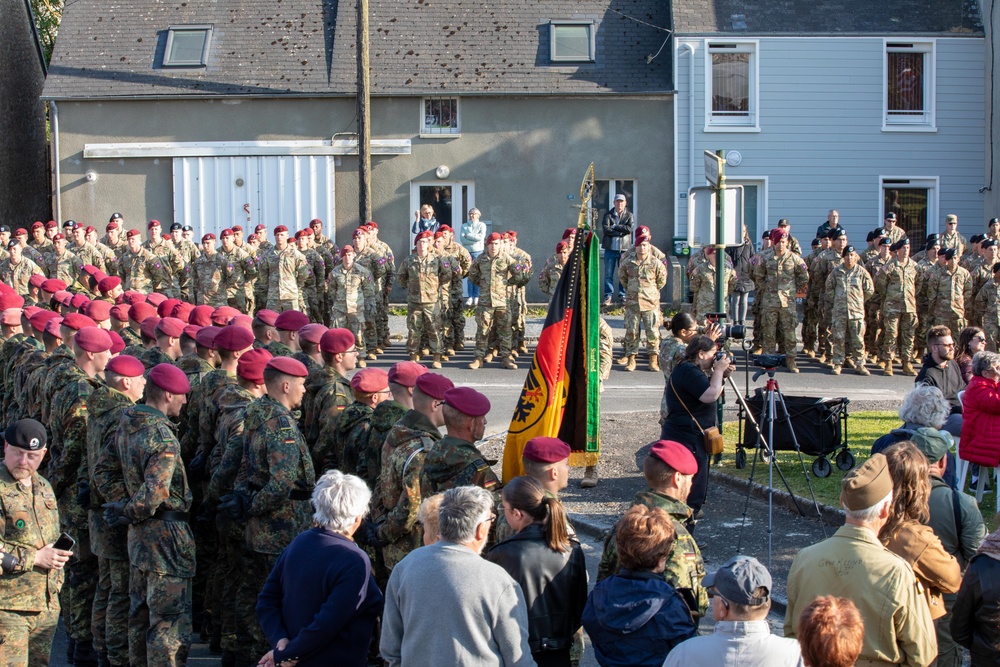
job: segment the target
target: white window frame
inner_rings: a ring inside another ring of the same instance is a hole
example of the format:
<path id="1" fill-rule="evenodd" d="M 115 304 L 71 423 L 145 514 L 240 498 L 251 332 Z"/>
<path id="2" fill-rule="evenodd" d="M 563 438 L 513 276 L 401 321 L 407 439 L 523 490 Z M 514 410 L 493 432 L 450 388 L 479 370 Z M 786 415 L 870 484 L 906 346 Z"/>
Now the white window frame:
<path id="1" fill-rule="evenodd" d="M 213 24 L 194 24 L 190 25 L 174 25 L 168 27 L 167 37 L 161 65 L 166 68 L 202 68 L 207 66 L 208 55 L 212 40 L 214 28 Z M 205 32 L 205 40 L 199 61 L 170 61 L 170 54 L 176 32 Z"/>
<path id="2" fill-rule="evenodd" d="M 419 111 L 419 125 L 420 129 L 419 136 L 422 138 L 452 138 L 461 136 L 461 119 L 460 98 L 453 96 L 427 96 L 420 99 Z M 440 100 L 450 100 L 454 102 L 455 108 L 455 128 L 444 128 L 428 126 L 426 122 L 427 118 L 425 113 L 426 101 L 435 99 Z"/>
<path id="3" fill-rule="evenodd" d="M 926 189 L 928 193 L 926 235 L 940 232 L 940 176 L 883 175 L 879 175 L 878 182 L 876 213 L 870 219 L 881 219 L 885 213 L 884 192 L 887 185 L 885 181 L 890 181 L 888 186 L 897 189 Z M 899 181 L 909 181 L 903 184 Z"/>
<path id="4" fill-rule="evenodd" d="M 550 20 L 549 24 L 550 58 L 550 62 L 555 63 L 592 63 L 596 61 L 596 23 L 592 20 Z M 556 28 L 564 26 L 587 26 L 589 33 L 589 53 L 587 57 L 575 56 L 558 56 L 556 48 Z"/>
<path id="5" fill-rule="evenodd" d="M 936 40 L 883 39 L 882 111 L 883 120 L 881 128 L 883 132 L 936 132 Z M 919 116 L 907 116 L 891 114 L 888 109 L 888 56 L 889 52 L 908 52 L 925 54 L 924 71 L 924 113 Z"/>
<path id="6" fill-rule="evenodd" d="M 760 89 L 760 75 L 759 40 L 705 40 L 704 75 L 705 90 L 705 111 L 704 132 L 760 132 L 759 111 Z M 748 115 L 744 117 L 722 116 L 714 116 L 712 109 L 713 87 L 712 74 L 713 66 L 712 57 L 713 53 L 750 53 L 749 105 Z"/>

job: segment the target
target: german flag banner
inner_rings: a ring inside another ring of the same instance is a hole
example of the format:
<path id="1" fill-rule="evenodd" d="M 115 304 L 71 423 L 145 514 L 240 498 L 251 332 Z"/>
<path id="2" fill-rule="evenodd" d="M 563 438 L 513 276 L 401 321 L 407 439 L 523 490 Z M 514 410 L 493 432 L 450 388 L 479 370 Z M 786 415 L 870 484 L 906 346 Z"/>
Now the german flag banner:
<path id="1" fill-rule="evenodd" d="M 528 373 L 510 423 L 504 452 L 502 476 L 505 483 L 523 473 L 521 457 L 525 445 L 530 439 L 540 436 L 559 437 L 571 445 L 570 464 L 576 466 L 596 465 L 599 455 L 599 360 L 598 329 L 600 298 L 599 241 L 589 223 L 589 206 L 593 185 L 593 165 L 591 165 L 581 189 L 581 210 L 574 247 L 556 287 Z"/>

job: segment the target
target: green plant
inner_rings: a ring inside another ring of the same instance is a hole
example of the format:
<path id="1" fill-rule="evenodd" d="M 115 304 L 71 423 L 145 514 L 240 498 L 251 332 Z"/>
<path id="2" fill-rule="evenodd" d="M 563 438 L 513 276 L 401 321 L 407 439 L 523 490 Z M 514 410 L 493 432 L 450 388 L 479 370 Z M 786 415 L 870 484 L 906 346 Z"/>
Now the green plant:
<path id="1" fill-rule="evenodd" d="M 50 62 L 63 10 L 63 0 L 31 0 L 31 5 L 43 50 L 46 64 Z"/>

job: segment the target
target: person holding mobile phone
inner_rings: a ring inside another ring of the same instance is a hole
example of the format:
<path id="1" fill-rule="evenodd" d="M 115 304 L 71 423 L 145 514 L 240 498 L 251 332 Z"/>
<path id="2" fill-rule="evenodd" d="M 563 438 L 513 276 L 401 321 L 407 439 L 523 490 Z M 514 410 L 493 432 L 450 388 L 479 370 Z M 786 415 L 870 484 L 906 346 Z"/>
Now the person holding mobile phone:
<path id="1" fill-rule="evenodd" d="M 10 664 L 47 664 L 60 610 L 58 595 L 63 582 L 63 569 L 72 554 L 69 550 L 56 549 L 54 545 L 61 533 L 56 498 L 50 485 L 37 471 L 46 453 L 46 432 L 41 423 L 31 419 L 24 419 L 11 424 L 4 433 L 4 457 L 0 472 L 0 551 L 12 558 L 5 558 L 3 573 L 0 577 L 0 634 L 3 638 L 6 661 Z"/>

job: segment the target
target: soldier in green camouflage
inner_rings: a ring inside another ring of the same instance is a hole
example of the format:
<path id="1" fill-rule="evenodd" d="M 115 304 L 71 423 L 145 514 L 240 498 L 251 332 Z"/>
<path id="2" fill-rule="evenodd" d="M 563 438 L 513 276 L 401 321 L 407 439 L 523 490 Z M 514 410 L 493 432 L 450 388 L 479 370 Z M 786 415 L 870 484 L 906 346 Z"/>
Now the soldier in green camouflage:
<path id="1" fill-rule="evenodd" d="M 377 223 L 370 221 L 364 226 L 367 230 L 367 237 L 366 250 L 369 246 L 375 258 L 374 262 L 378 269 L 371 272 L 376 283 L 376 291 L 378 298 L 376 310 L 376 333 L 378 349 L 387 349 L 390 345 L 388 317 L 389 296 L 392 290 L 393 283 L 396 273 L 396 267 L 393 253 L 389 245 L 379 239 L 379 231 Z"/>
<path id="2" fill-rule="evenodd" d="M 780 336 L 786 356 L 786 367 L 793 373 L 799 372 L 795 362 L 797 317 L 796 308 L 796 293 L 806 287 L 809 279 L 805 265 L 800 256 L 789 250 L 787 234 L 780 230 L 772 230 L 773 253 L 763 254 L 761 261 L 753 268 L 753 276 L 757 292 L 762 300 L 762 319 L 761 336 L 764 353 L 772 354 Z"/>
<path id="3" fill-rule="evenodd" d="M 57 234 L 53 241 L 54 249 L 46 258 L 45 270 L 48 277 L 60 280 L 71 286 L 76 279 L 79 268 L 82 264 L 73 253 L 67 250 L 67 243 L 65 237 L 61 234 Z"/>
<path id="4" fill-rule="evenodd" d="M 893 244 L 907 237 L 906 233 L 902 228 L 898 226 L 896 213 L 890 212 L 885 214 L 883 227 L 887 235 Z"/>
<path id="5" fill-rule="evenodd" d="M 346 328 L 354 334 L 358 347 L 360 364 L 364 364 L 365 348 L 364 333 L 366 328 L 365 323 L 370 319 L 377 316 L 376 309 L 378 299 L 377 286 L 369 271 L 363 266 L 355 261 L 356 255 L 354 248 L 350 245 L 344 245 L 340 252 L 340 264 L 332 269 L 326 288 L 327 292 L 326 302 L 330 305 L 331 310 L 327 318 L 335 328 Z"/>
<path id="6" fill-rule="evenodd" d="M 235 268 L 227 258 L 216 250 L 216 236 L 209 232 L 202 237 L 202 253 L 195 258 L 191 267 L 191 283 L 189 289 L 193 296 L 193 302 L 197 305 L 206 305 L 217 307 L 228 305 L 228 290 L 237 288 Z"/>
<path id="7" fill-rule="evenodd" d="M 444 392 L 443 418 L 447 433 L 426 455 L 420 477 L 420 492 L 422 499 L 458 486 L 476 485 L 496 494 L 501 486 L 499 479 L 474 443 L 483 438 L 491 403 L 484 395 L 470 387 L 457 387 Z"/>
<path id="8" fill-rule="evenodd" d="M 63 569 L 73 552 L 53 547 L 60 533 L 59 518 L 55 496 L 49 484 L 37 471 L 47 451 L 45 428 L 35 420 L 20 420 L 10 425 L 4 433 L 4 456 L 0 469 L 0 549 L 4 562 L 3 572 L 0 576 L 0 629 L 2 633 L 4 662 L 9 666 L 47 666 L 59 615 L 59 593 L 63 580 Z"/>
<path id="9" fill-rule="evenodd" d="M 690 280 L 690 285 L 694 298 L 693 302 L 695 318 L 702 324 L 708 324 L 706 314 L 710 312 L 716 312 L 716 248 L 706 246 L 703 250 L 707 261 L 699 264 L 692 273 Z M 728 263 L 724 268 L 725 276 L 723 283 L 724 304 L 728 299 L 729 293 L 735 289 L 736 283 L 736 273 Z"/>
<path id="10" fill-rule="evenodd" d="M 193 304 L 195 295 L 193 282 L 194 278 L 193 271 L 194 264 L 201 254 L 200 248 L 192 241 L 184 238 L 184 227 L 179 223 L 174 222 L 170 228 L 171 243 L 183 261 L 186 270 L 179 276 L 180 298 Z"/>
<path id="11" fill-rule="evenodd" d="M 262 253 L 257 262 L 259 273 L 257 284 L 258 297 L 257 304 L 278 312 L 286 310 L 304 310 L 304 290 L 312 275 L 306 259 L 296 247 L 288 242 L 288 229 L 283 225 L 279 225 L 275 230 L 275 243 L 274 247 Z"/>
<path id="12" fill-rule="evenodd" d="M 448 320 L 445 324 L 445 336 L 444 345 L 450 356 L 456 351 L 464 350 L 465 326 L 466 320 L 464 310 L 463 287 L 463 280 L 468 274 L 472 261 L 471 254 L 459 243 L 455 241 L 454 231 L 447 225 L 442 225 L 438 230 L 443 234 L 444 244 L 441 252 L 450 257 L 450 261 L 454 274 L 447 297 L 449 301 L 448 308 Z"/>
<path id="13" fill-rule="evenodd" d="M 532 260 L 530 255 L 524 250 L 517 246 L 517 231 L 511 230 L 503 234 L 508 244 L 508 252 L 514 259 L 519 268 L 518 275 L 511 281 L 510 302 L 510 315 L 512 330 L 512 351 L 518 353 L 525 354 L 529 351 L 524 340 L 525 328 L 525 318 L 527 310 L 526 291 L 526 286 L 530 279 L 532 271 Z"/>
<path id="14" fill-rule="evenodd" d="M 103 246 L 111 250 L 115 257 L 113 264 L 114 273 L 108 272 L 109 275 L 115 275 L 121 277 L 119 266 L 121 257 L 127 246 L 124 236 L 124 229 L 121 218 L 116 218 L 112 216 L 106 227 L 106 233 L 97 244 Z M 111 269 L 112 266 L 107 259 L 106 262 Z"/>
<path id="15" fill-rule="evenodd" d="M 930 234 L 927 239 L 924 250 L 920 259 L 913 258 L 917 263 L 918 272 L 916 286 L 916 293 L 918 320 L 914 342 L 914 356 L 913 361 L 919 363 L 922 358 L 926 339 L 926 335 L 931 325 L 931 318 L 928 310 L 927 289 L 928 279 L 937 268 L 940 245 L 936 234 Z"/>
<path id="16" fill-rule="evenodd" d="M 691 488 L 692 480 L 698 465 L 690 451 L 678 442 L 661 440 L 653 444 L 643 463 L 643 471 L 649 490 L 638 493 L 633 503 L 651 508 L 659 507 L 671 515 L 676 533 L 676 537 L 662 575 L 678 592 L 687 604 L 693 617 L 697 619 L 705 616 L 708 606 L 708 594 L 702 583 L 705 572 L 704 562 L 697 544 L 687 528 L 693 518 L 693 511 L 685 503 Z M 620 568 L 615 540 L 615 531 L 611 530 L 606 540 L 597 575 L 599 581 L 618 573 Z"/>
<path id="17" fill-rule="evenodd" d="M 312 247 L 318 252 L 324 263 L 326 274 L 316 281 L 320 289 L 321 309 L 323 316 L 321 322 L 327 326 L 331 326 L 330 317 L 330 304 L 325 291 L 325 287 L 335 266 L 339 263 L 339 249 L 334 242 L 323 234 L 323 222 L 319 219 L 312 219 L 309 226 L 313 233 Z"/>
<path id="18" fill-rule="evenodd" d="M 940 251 L 939 256 L 944 258 L 943 262 L 939 262 L 937 270 L 926 276 L 926 292 L 931 325 L 944 325 L 955 331 L 961 331 L 967 325 L 966 312 L 966 304 L 971 304 L 973 298 L 971 277 L 967 271 L 957 265 L 959 252 L 955 247 Z"/>
<path id="19" fill-rule="evenodd" d="M 982 313 L 983 328 L 987 338 L 987 343 L 989 351 L 996 351 L 1000 337 L 1000 263 L 995 263 L 992 267 L 992 278 L 980 290 L 976 297 L 977 310 Z"/>
<path id="20" fill-rule="evenodd" d="M 490 334 L 495 331 L 504 368 L 513 369 L 518 368 L 511 357 L 511 333 L 510 316 L 507 295 L 508 286 L 512 280 L 523 278 L 523 270 L 510 255 L 502 251 L 503 243 L 501 235 L 494 232 L 487 239 L 486 252 L 482 253 L 471 266 L 468 276 L 469 282 L 480 287 L 480 300 L 476 312 L 477 326 L 475 360 L 469 364 L 469 369 L 478 369 L 483 365 Z"/>
<path id="21" fill-rule="evenodd" d="M 371 419 L 375 408 L 384 400 L 388 399 L 390 394 L 388 375 L 386 371 L 376 368 L 359 370 L 351 379 L 351 385 L 354 402 L 347 406 L 336 421 L 327 425 L 321 432 L 316 448 L 320 458 L 316 459 L 317 468 L 324 470 L 339 469 L 345 472 L 367 479 L 372 476 L 368 469 L 368 458 L 365 450 L 371 428 Z"/>
<path id="22" fill-rule="evenodd" d="M 73 243 L 70 247 L 71 252 L 76 256 L 81 265 L 93 265 L 104 273 L 106 268 L 103 255 L 98 251 L 96 247 L 86 241 L 87 226 L 78 222 L 74 222 L 72 228 Z"/>
<path id="23" fill-rule="evenodd" d="M 875 291 L 879 295 L 882 306 L 881 311 L 883 333 L 878 354 L 884 375 L 891 376 L 893 372 L 892 364 L 896 358 L 902 362 L 902 372 L 906 375 L 917 375 L 912 366 L 912 359 L 917 313 L 916 286 L 918 273 L 916 262 L 909 258 L 910 243 L 908 238 L 891 245 L 895 257 L 889 260 L 875 277 Z M 897 357 L 897 338 L 899 342 Z"/>
<path id="24" fill-rule="evenodd" d="M 22 255 L 22 249 L 18 241 L 10 241 L 9 246 L 9 258 L 0 263 L 0 281 L 12 286 L 16 293 L 22 296 L 29 295 L 29 281 L 32 275 L 38 274 L 44 276 L 44 272 L 36 263 Z"/>
<path id="25" fill-rule="evenodd" d="M 981 261 L 974 263 L 970 273 L 972 282 L 973 298 L 967 305 L 969 325 L 982 326 L 984 313 L 979 309 L 975 297 L 992 278 L 992 268 L 1000 255 L 1000 245 L 995 239 L 983 239 L 981 243 Z"/>
<path id="26" fill-rule="evenodd" d="M 803 352 L 806 356 L 814 357 L 816 353 L 816 346 L 818 329 L 819 305 L 821 298 L 821 290 L 816 289 L 816 284 L 810 280 L 807 289 L 807 295 L 804 303 L 802 329 Z M 809 272 L 814 262 L 825 249 L 829 247 L 829 238 L 825 237 L 813 239 L 811 253 L 803 258 Z"/>
<path id="27" fill-rule="evenodd" d="M 31 239 L 26 242 L 31 248 L 44 255 L 50 252 L 54 249 L 52 242 L 46 235 L 46 227 L 44 223 L 37 221 L 31 224 L 30 231 Z"/>
<path id="28" fill-rule="evenodd" d="M 321 323 L 325 319 L 323 306 L 325 301 L 325 280 L 327 273 L 326 263 L 321 255 L 313 246 L 313 232 L 311 228 L 305 228 L 295 233 L 296 245 L 305 258 L 310 270 L 310 277 L 304 286 L 305 308 L 303 312 L 309 315 L 311 321 Z"/>
<path id="29" fill-rule="evenodd" d="M 645 329 L 646 343 L 649 356 L 649 370 L 659 371 L 659 330 L 662 320 L 660 309 L 660 292 L 666 283 L 666 272 L 662 263 L 654 258 L 649 251 L 651 241 L 647 235 L 636 236 L 635 256 L 621 263 L 619 270 L 619 279 L 626 292 L 625 303 L 625 323 L 624 356 L 618 361 L 625 364 L 625 370 L 634 372 L 640 337 L 640 325 Z"/>
<path id="30" fill-rule="evenodd" d="M 947 214 L 945 222 L 945 232 L 939 235 L 939 240 L 943 250 L 954 248 L 958 251 L 957 256 L 960 257 L 968 252 L 969 242 L 958 230 L 958 216 L 954 214 Z"/>
<path id="31" fill-rule="evenodd" d="M 398 283 L 407 290 L 407 304 L 408 308 L 407 327 L 409 335 L 407 343 L 408 352 L 412 361 L 420 361 L 420 341 L 425 331 L 429 338 L 431 351 L 434 356 L 432 368 L 441 368 L 442 348 L 441 325 L 439 302 L 442 282 L 450 284 L 452 273 L 450 263 L 447 259 L 435 254 L 431 254 L 432 234 L 428 232 L 422 232 L 415 238 L 415 251 L 401 262 L 397 274 Z"/>
<path id="32" fill-rule="evenodd" d="M 123 283 L 122 286 L 125 291 L 136 291 L 144 293 L 159 291 L 170 282 L 169 272 L 163 265 L 158 257 L 142 246 L 141 235 L 138 230 L 129 230 L 126 235 L 127 248 L 122 254 L 119 266 Z"/>
<path id="33" fill-rule="evenodd" d="M 220 233 L 221 247 L 220 252 L 233 268 L 233 277 L 232 284 L 226 288 L 227 304 L 247 314 L 252 314 L 254 310 L 254 284 L 257 277 L 257 266 L 249 252 L 245 249 L 235 245 L 235 235 L 232 229 L 226 228 Z"/>
<path id="34" fill-rule="evenodd" d="M 186 285 L 189 274 L 188 268 L 179 252 L 172 245 L 163 240 L 159 221 L 151 220 L 147 226 L 147 241 L 143 243 L 143 247 L 159 259 L 160 264 L 169 280 L 158 286 L 156 290 L 169 298 L 181 298 L 180 286 L 183 281 Z"/>
<path id="35" fill-rule="evenodd" d="M 964 253 L 960 259 L 959 265 L 964 268 L 972 274 L 977 267 L 983 263 L 982 249 L 981 242 L 987 238 L 982 235 L 973 235 L 969 240 L 968 250 Z"/>
<path id="36" fill-rule="evenodd" d="M 550 298 L 555 294 L 555 290 L 562 273 L 570 254 L 569 244 L 564 241 L 560 241 L 556 246 L 555 254 L 548 259 L 538 274 L 538 283 L 541 290 L 546 296 Z"/>
<path id="37" fill-rule="evenodd" d="M 848 242 L 846 233 L 843 229 L 838 227 L 829 231 L 830 247 L 818 256 L 809 268 L 808 277 L 810 285 L 815 283 L 818 296 L 819 309 L 818 313 L 818 348 L 817 357 L 820 363 L 828 365 L 832 356 L 832 344 L 830 340 L 831 316 L 831 304 L 827 303 L 825 297 L 825 290 L 826 280 L 830 273 L 842 260 L 842 253 Z"/>
<path id="38" fill-rule="evenodd" d="M 865 347 L 874 364 L 877 360 L 876 354 L 882 338 L 881 325 L 881 310 L 882 306 L 881 295 L 876 289 L 875 294 L 865 303 Z M 892 257 L 890 253 L 891 242 L 886 238 L 879 238 L 877 245 L 877 253 L 866 262 L 860 262 L 874 282 L 879 272 Z"/>
<path id="39" fill-rule="evenodd" d="M 855 367 L 858 374 L 868 376 L 870 373 L 865 366 L 866 360 L 864 339 L 865 303 L 874 295 L 874 284 L 868 272 L 860 265 L 857 253 L 853 246 L 848 246 L 843 250 L 842 263 L 835 268 L 826 279 L 826 298 L 828 303 L 832 304 L 831 311 L 832 372 L 835 376 L 840 374 L 845 358 L 845 343 L 850 346 L 851 351 L 855 354 Z"/>
<path id="40" fill-rule="evenodd" d="M 337 421 L 342 410 L 352 402 L 352 391 L 346 374 L 357 367 L 359 354 L 353 333 L 349 330 L 342 328 L 333 328 L 324 333 L 320 340 L 320 352 L 325 364 L 320 369 L 312 371 L 306 381 L 306 392 L 303 402 L 303 430 L 313 455 L 314 461 L 317 457 L 314 448 L 324 427 Z"/>

